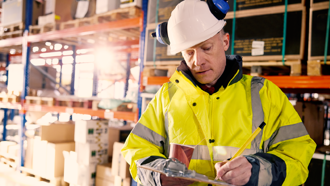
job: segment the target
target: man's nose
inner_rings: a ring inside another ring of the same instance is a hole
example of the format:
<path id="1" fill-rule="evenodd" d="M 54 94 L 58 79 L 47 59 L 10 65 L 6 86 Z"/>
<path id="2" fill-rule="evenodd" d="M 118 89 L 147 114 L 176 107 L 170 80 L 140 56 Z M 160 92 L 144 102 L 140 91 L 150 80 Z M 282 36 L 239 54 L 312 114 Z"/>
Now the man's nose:
<path id="1" fill-rule="evenodd" d="M 202 51 L 198 50 L 196 50 L 194 54 L 194 62 L 195 66 L 200 66 L 205 63 L 205 61 L 204 56 Z"/>

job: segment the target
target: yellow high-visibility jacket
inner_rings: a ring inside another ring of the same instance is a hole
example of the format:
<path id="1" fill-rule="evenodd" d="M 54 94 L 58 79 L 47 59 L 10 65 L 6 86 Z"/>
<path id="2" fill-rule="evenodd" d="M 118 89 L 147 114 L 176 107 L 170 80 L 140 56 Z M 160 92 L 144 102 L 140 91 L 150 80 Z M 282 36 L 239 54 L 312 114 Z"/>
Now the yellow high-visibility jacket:
<path id="1" fill-rule="evenodd" d="M 221 87 L 218 91 L 211 95 L 200 88 L 183 71 L 177 70 L 171 78 L 169 82 L 164 84 L 150 103 L 126 141 L 122 151 L 126 160 L 130 165 L 130 171 L 134 179 L 144 185 L 160 185 L 160 174 L 143 169 L 137 168 L 137 164 L 147 164 L 152 165 L 169 157 L 169 143 L 196 146 L 189 166 L 189 170 L 194 170 L 198 173 L 212 177 L 216 177 L 215 163 L 231 158 L 261 123 L 265 122 L 266 126 L 246 149 L 243 154 L 252 165 L 252 175 L 248 185 L 299 185 L 305 182 L 308 176 L 308 165 L 317 146 L 307 132 L 299 116 L 285 95 L 277 86 L 267 79 L 243 75 L 241 66 L 225 88 Z M 227 63 L 234 63 L 241 64 L 241 58 L 237 56 L 227 56 Z M 196 182 L 191 185 L 208 185 Z"/>

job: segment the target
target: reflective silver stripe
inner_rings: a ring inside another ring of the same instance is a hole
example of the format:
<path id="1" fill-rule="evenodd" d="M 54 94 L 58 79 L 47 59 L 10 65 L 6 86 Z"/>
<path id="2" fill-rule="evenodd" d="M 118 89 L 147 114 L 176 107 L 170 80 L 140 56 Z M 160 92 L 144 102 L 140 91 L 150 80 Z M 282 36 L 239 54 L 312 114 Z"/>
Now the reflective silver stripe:
<path id="1" fill-rule="evenodd" d="M 137 124 L 132 131 L 132 133 L 154 144 L 158 146 L 162 147 L 161 141 L 165 142 L 165 138 L 162 136 L 153 131 L 140 123 L 137 123 Z"/>
<path id="2" fill-rule="evenodd" d="M 281 127 L 272 134 L 271 138 L 270 138 L 264 142 L 264 149 L 268 150 L 271 145 L 287 140 L 288 140 L 308 135 L 308 133 L 303 123 L 301 121 L 300 123 L 289 125 L 283 126 Z"/>
<path id="3" fill-rule="evenodd" d="M 166 157 L 169 157 L 169 152 L 170 148 L 169 141 L 168 128 L 169 124 L 168 119 L 168 112 L 165 112 L 164 119 L 165 117 L 165 133 L 166 137 L 165 141 L 164 154 Z"/>
<path id="4" fill-rule="evenodd" d="M 169 155 L 170 146 L 169 143 L 169 137 L 168 133 L 169 129 L 168 130 L 169 125 L 168 118 L 168 112 L 165 112 L 164 119 L 165 117 L 165 132 L 166 136 L 165 147 L 164 146 L 165 150 L 165 153 L 164 153 L 167 158 Z M 169 100 L 170 102 L 172 98 L 177 90 L 177 86 L 172 83 L 173 82 L 168 82 L 168 88 Z"/>
<path id="5" fill-rule="evenodd" d="M 206 145 L 197 145 L 194 150 L 192 157 L 192 159 L 203 160 L 211 160 L 208 148 Z"/>
<path id="6" fill-rule="evenodd" d="M 272 164 L 270 162 L 263 158 L 258 156 L 252 156 L 255 158 L 259 160 L 260 166 L 259 174 L 258 179 L 258 186 L 260 186 L 271 185 L 272 183 L 273 178 L 272 171 Z"/>
<path id="7" fill-rule="evenodd" d="M 214 161 L 223 161 L 228 159 L 234 156 L 234 154 L 240 149 L 236 147 L 224 146 L 213 146 L 213 157 Z M 248 155 L 255 154 L 257 152 L 256 149 L 245 149 L 242 155 Z"/>
<path id="8" fill-rule="evenodd" d="M 173 96 L 177 90 L 177 86 L 172 83 L 173 82 L 168 82 L 168 88 L 169 100 L 170 102 Z"/>
<path id="9" fill-rule="evenodd" d="M 264 120 L 264 114 L 261 101 L 259 92 L 263 86 L 264 84 L 265 79 L 261 77 L 253 77 L 251 83 L 251 100 L 253 116 L 252 123 L 252 132 L 254 132 Z M 262 137 L 262 131 L 261 131 L 252 142 L 251 145 L 251 149 L 255 149 L 259 152 L 261 151 L 260 149 L 260 145 Z"/>

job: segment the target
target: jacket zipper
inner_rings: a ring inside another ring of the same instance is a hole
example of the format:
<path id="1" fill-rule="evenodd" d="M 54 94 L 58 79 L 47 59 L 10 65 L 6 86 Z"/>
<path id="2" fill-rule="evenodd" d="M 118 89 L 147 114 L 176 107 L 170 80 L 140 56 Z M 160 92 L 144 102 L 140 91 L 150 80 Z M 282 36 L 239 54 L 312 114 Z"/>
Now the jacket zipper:
<path id="1" fill-rule="evenodd" d="M 210 156 L 211 160 L 211 165 L 214 165 L 213 152 L 213 148 L 215 141 L 214 142 L 213 127 L 214 129 L 213 122 L 213 116 L 212 118 L 213 112 L 213 102 L 212 97 L 213 96 L 209 95 L 209 114 L 210 112 L 209 116 L 210 128 L 209 126 L 211 137 L 210 135 L 211 139 L 210 137 L 209 142 L 210 149 L 209 147 L 211 158 Z M 216 172 L 214 168 L 213 170 L 213 174 L 216 175 Z"/>

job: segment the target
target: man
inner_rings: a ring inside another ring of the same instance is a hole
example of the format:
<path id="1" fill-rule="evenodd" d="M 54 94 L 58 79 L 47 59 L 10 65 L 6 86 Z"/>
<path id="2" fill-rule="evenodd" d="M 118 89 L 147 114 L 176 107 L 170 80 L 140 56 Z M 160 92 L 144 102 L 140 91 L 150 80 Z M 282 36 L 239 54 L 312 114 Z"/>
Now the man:
<path id="1" fill-rule="evenodd" d="M 216 178 L 235 185 L 300 185 L 306 181 L 308 174 L 308 165 L 317 146 L 308 134 L 300 118 L 283 92 L 271 82 L 263 78 L 250 76 L 242 74 L 242 60 L 240 56 L 226 56 L 225 52 L 229 47 L 229 35 L 222 30 L 226 21 L 216 19 L 210 11 L 206 3 L 199 0 L 184 0 L 174 9 L 169 20 L 167 29 L 172 53 L 182 52 L 184 59 L 168 83 L 165 83 L 152 100 L 129 136 L 122 151 L 125 158 L 130 165 L 130 170 L 133 178 L 144 185 L 208 185 L 206 184 L 167 177 L 157 173 L 136 167 L 142 165 L 156 166 L 165 161 L 169 154 L 169 144 L 173 143 L 194 146 L 195 148 L 188 168 L 211 178 Z M 230 159 L 263 121 L 267 124 L 242 155 L 224 164 L 227 159 Z"/>

